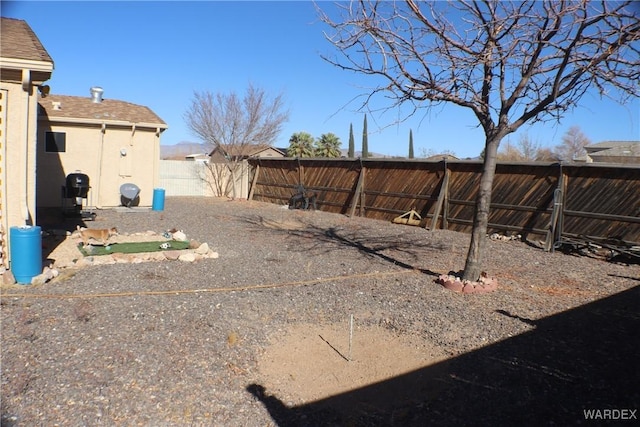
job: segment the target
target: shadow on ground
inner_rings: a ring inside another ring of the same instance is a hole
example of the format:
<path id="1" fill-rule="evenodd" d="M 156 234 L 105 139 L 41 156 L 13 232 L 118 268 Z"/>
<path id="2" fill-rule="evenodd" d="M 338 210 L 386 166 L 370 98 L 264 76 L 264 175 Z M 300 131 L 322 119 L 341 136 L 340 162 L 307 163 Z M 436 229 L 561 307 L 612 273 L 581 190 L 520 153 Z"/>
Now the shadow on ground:
<path id="1" fill-rule="evenodd" d="M 37 223 L 41 228 L 43 232 L 42 243 L 42 256 L 44 264 L 53 263 L 55 260 L 49 258 L 49 255 L 54 252 L 57 247 L 64 242 L 67 236 L 63 232 L 73 233 L 79 227 L 88 227 L 85 219 L 80 216 L 64 215 L 60 209 L 56 208 L 38 208 L 37 213 Z"/>
<path id="2" fill-rule="evenodd" d="M 323 425 L 384 426 L 547 425 L 602 424 L 602 419 L 589 423 L 584 411 L 593 411 L 592 416 L 627 418 L 637 423 L 640 401 L 640 373 L 637 348 L 640 342 L 640 285 L 629 290 L 583 306 L 536 321 L 521 319 L 536 326 L 532 331 L 431 366 L 382 382 L 300 406 L 287 407 L 278 396 L 258 384 L 251 384 L 246 390 L 263 403 L 278 426 L 319 426 Z M 500 311 L 503 315 L 513 317 L 507 311 Z M 460 324 L 460 327 L 484 327 Z M 406 390 L 421 391 L 409 395 Z"/>
<path id="3" fill-rule="evenodd" d="M 296 240 L 295 245 L 306 252 L 315 253 L 331 252 L 340 249 L 354 249 L 366 256 L 409 270 L 416 270 L 428 275 L 436 277 L 440 274 L 427 269 L 418 268 L 412 264 L 419 261 L 419 249 L 425 249 L 443 250 L 441 243 L 432 243 L 424 240 L 419 242 L 409 236 L 405 240 L 403 234 L 399 233 L 371 236 L 363 236 L 357 231 L 348 231 L 338 227 L 319 227 L 310 223 L 297 222 L 301 228 L 278 228 L 277 221 L 272 221 L 269 227 L 272 232 L 280 233 Z M 263 230 L 266 223 L 270 222 L 261 217 L 252 218 L 246 217 L 242 220 L 256 230 Z M 404 259 L 400 259 L 395 255 L 402 255 Z"/>

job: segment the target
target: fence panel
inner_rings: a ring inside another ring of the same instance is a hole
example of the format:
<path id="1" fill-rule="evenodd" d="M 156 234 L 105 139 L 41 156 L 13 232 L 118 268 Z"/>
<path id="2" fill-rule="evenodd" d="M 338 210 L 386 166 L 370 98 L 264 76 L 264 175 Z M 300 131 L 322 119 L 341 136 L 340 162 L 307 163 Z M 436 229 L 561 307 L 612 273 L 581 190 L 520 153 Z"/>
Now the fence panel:
<path id="1" fill-rule="evenodd" d="M 388 220 L 414 209 L 424 218 L 423 225 L 434 225 L 457 231 L 467 232 L 471 231 L 482 164 L 476 161 L 442 161 L 371 159 L 250 159 L 250 163 L 256 170 L 257 175 L 251 191 L 255 200 L 285 205 L 299 183 L 319 193 L 318 206 L 324 211 Z M 577 236 L 620 242 L 624 245 L 640 244 L 640 167 L 624 165 L 521 163 L 501 164 L 496 167 L 489 221 L 489 232 L 516 232 L 526 237 L 530 234 L 549 239 L 548 244 Z"/>
<path id="2" fill-rule="evenodd" d="M 161 160 L 159 167 L 159 183 L 161 188 L 164 188 L 167 196 L 207 196 L 206 165 L 201 162 L 192 161 L 170 160 Z"/>

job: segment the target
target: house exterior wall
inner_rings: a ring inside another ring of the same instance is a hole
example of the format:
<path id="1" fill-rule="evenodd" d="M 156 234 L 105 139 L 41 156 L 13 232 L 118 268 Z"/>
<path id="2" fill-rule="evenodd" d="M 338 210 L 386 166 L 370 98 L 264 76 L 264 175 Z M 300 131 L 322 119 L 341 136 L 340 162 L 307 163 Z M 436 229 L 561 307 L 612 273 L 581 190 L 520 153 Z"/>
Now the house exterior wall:
<path id="1" fill-rule="evenodd" d="M 0 201 L 2 212 L 2 229 L 7 231 L 13 226 L 31 225 L 35 224 L 36 194 L 35 195 L 36 159 L 35 143 L 37 122 L 37 97 L 32 87 L 29 93 L 24 91 L 20 83 L 0 82 L 0 87 L 2 111 L 2 119 L 0 141 L 1 168 Z"/>
<path id="2" fill-rule="evenodd" d="M 159 182 L 159 153 L 160 137 L 156 129 L 136 128 L 125 126 L 50 122 L 45 118 L 40 121 L 38 132 L 38 188 L 37 203 L 39 207 L 62 207 L 62 187 L 68 174 L 78 172 L 86 174 L 89 178 L 90 189 L 87 201 L 88 206 L 100 208 L 121 206 L 120 186 L 125 183 L 133 183 L 141 189 L 139 206 L 152 206 L 153 190 Z M 55 153 L 45 151 L 45 132 L 64 132 L 66 136 L 66 152 Z"/>

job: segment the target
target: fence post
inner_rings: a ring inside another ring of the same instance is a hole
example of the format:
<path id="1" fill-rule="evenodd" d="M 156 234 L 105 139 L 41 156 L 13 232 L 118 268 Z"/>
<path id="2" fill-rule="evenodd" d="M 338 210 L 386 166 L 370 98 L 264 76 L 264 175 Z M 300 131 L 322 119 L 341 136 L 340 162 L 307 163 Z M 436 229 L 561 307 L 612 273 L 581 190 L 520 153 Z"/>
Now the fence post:
<path id="1" fill-rule="evenodd" d="M 300 159 L 301 158 L 297 157 L 298 171 L 298 185 L 304 185 L 304 172 L 302 164 L 301 165 Z"/>
<path id="2" fill-rule="evenodd" d="M 362 187 L 364 183 L 364 177 L 365 169 L 360 159 L 361 167 L 356 188 L 353 195 L 349 212 L 350 212 L 349 217 L 353 217 L 355 213 L 355 210 L 358 204 L 358 200 L 362 193 Z M 359 215 L 362 216 L 362 208 Z"/>
<path id="3" fill-rule="evenodd" d="M 445 158 L 444 163 L 444 169 L 445 169 L 441 186 L 436 205 L 432 219 L 430 230 L 435 230 L 437 227 L 438 218 L 442 209 L 443 211 L 443 219 L 441 224 L 444 229 L 448 228 L 448 224 L 446 218 L 448 199 L 448 187 L 449 177 L 450 173 Z"/>
<path id="4" fill-rule="evenodd" d="M 251 187 L 249 193 L 248 200 L 252 200 L 253 198 L 255 188 L 258 177 L 260 170 L 260 161 L 258 158 L 258 163 L 256 167 L 254 175 L 252 180 Z"/>
<path id="5" fill-rule="evenodd" d="M 565 194 L 567 186 L 567 179 L 566 174 L 562 167 L 562 163 L 560 163 L 560 170 L 557 187 L 554 191 L 553 207 L 551 219 L 545 242 L 545 251 L 549 252 L 549 251 L 553 252 L 556 244 L 561 238 L 563 225 L 563 217 Z"/>

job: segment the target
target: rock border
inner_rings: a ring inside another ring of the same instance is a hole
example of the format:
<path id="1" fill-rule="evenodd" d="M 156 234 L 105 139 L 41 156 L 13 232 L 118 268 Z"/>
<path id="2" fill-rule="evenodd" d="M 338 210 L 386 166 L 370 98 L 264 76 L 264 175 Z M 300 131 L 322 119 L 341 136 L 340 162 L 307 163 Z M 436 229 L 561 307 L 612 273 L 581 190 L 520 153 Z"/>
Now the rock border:
<path id="1" fill-rule="evenodd" d="M 128 263 L 135 264 L 147 262 L 161 261 L 170 260 L 168 261 L 195 262 L 204 259 L 215 259 L 219 258 L 219 254 L 209 248 L 208 243 L 201 243 L 192 239 L 188 249 L 176 250 L 167 250 L 152 252 L 128 253 L 115 253 L 103 255 L 93 255 L 85 256 L 55 267 L 48 265 L 43 266 L 42 273 L 33 277 L 30 283 L 24 285 L 41 285 L 46 283 L 57 277 L 60 273 L 60 270 L 86 267 L 94 265 L 107 265 L 119 263 Z M 161 235 L 168 241 L 188 241 L 186 235 L 181 231 L 166 232 Z M 2 274 L 2 285 L 15 285 L 17 282 L 11 271 L 7 269 L 3 269 Z M 135 233 L 132 235 L 143 235 L 151 237 L 158 234 L 154 232 L 148 232 L 146 233 Z M 69 233 L 68 236 L 72 237 L 74 233 Z"/>
<path id="2" fill-rule="evenodd" d="M 481 293 L 486 293 L 495 291 L 498 287 L 498 281 L 494 278 L 490 278 L 483 275 L 478 281 L 461 280 L 461 278 L 453 275 L 440 275 L 436 281 L 445 288 L 455 292 L 464 294 Z"/>

